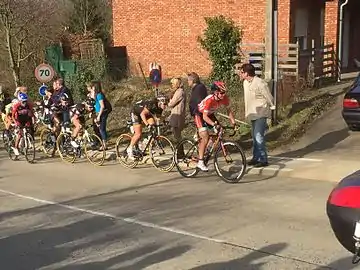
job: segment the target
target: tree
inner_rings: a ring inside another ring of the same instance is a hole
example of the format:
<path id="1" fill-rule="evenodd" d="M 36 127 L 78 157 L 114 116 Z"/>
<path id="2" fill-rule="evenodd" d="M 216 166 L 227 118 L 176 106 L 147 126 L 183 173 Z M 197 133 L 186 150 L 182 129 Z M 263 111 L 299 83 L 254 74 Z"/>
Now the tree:
<path id="1" fill-rule="evenodd" d="M 74 34 L 80 34 L 86 36 L 90 34 L 105 41 L 110 37 L 111 17 L 112 16 L 111 9 L 110 0 L 68 0 L 72 5 L 69 15 L 69 31 Z"/>
<path id="2" fill-rule="evenodd" d="M 0 0 L 0 31 L 3 35 L 5 40 L 4 45 L 8 55 L 8 62 L 11 70 L 15 85 L 17 86 L 21 84 L 21 67 L 23 63 L 31 57 L 37 57 L 42 53 L 43 45 L 56 36 L 58 31 L 54 31 L 54 26 L 58 23 L 53 15 L 57 12 L 57 7 L 56 0 Z"/>

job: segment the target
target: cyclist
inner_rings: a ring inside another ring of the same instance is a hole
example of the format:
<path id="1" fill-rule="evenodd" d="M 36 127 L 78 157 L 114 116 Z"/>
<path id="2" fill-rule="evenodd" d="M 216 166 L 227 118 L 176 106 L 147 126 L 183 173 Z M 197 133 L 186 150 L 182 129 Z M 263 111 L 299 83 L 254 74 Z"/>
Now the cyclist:
<path id="1" fill-rule="evenodd" d="M 12 111 L 12 117 L 14 122 L 17 129 L 25 127 L 29 127 L 31 135 L 33 136 L 33 125 L 35 121 L 34 117 L 34 113 L 32 104 L 28 101 L 28 97 L 27 94 L 23 93 L 19 93 L 18 96 L 18 102 L 14 104 Z M 18 146 L 20 140 L 20 136 L 16 136 L 15 142 L 15 146 L 13 149 L 15 155 L 17 156 L 19 155 Z"/>
<path id="2" fill-rule="evenodd" d="M 195 114 L 195 123 L 199 133 L 201 139 L 199 145 L 199 160 L 197 166 L 200 170 L 205 171 L 209 171 L 203 160 L 206 147 L 209 141 L 209 130 L 212 129 L 218 130 L 220 127 L 219 123 L 214 114 L 219 107 L 224 106 L 226 107 L 231 123 L 235 128 L 235 120 L 234 115 L 229 106 L 231 102 L 226 94 L 227 89 L 225 83 L 219 81 L 215 81 L 211 86 L 211 94 L 201 101 L 198 107 L 198 113 Z"/>
<path id="3" fill-rule="evenodd" d="M 142 133 L 142 128 L 141 124 L 143 123 L 148 128 L 155 124 L 155 119 L 161 115 L 167 104 L 167 98 L 163 95 L 159 95 L 157 98 L 147 101 L 142 100 L 136 103 L 133 107 L 131 113 L 131 119 L 133 124 L 134 130 L 134 134 L 132 138 L 129 146 L 127 150 L 128 157 L 133 160 L 133 146 L 138 142 L 141 137 Z"/>
<path id="4" fill-rule="evenodd" d="M 71 137 L 72 138 L 71 143 L 71 145 L 75 148 L 79 147 L 78 142 L 77 144 L 76 139 L 80 131 L 85 124 L 85 114 L 87 110 L 86 105 L 82 103 L 78 103 L 78 104 L 73 105 L 69 110 L 71 122 L 74 126 Z"/>
<path id="5" fill-rule="evenodd" d="M 17 99 L 13 99 L 10 103 L 5 106 L 4 112 L 2 115 L 5 126 L 5 133 L 8 137 L 11 135 L 10 132 L 11 125 L 13 122 L 12 114 L 12 110 L 13 106 L 19 101 Z"/>

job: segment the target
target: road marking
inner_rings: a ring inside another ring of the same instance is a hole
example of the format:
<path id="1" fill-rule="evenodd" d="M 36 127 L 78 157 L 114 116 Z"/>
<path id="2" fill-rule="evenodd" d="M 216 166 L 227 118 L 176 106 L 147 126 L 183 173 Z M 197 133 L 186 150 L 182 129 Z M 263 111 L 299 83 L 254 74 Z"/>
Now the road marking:
<path id="1" fill-rule="evenodd" d="M 304 158 L 293 158 L 289 157 L 275 156 L 269 156 L 269 158 L 283 160 L 287 160 L 302 161 L 317 162 L 321 162 L 324 160 L 320 159 Z"/>
<path id="2" fill-rule="evenodd" d="M 20 198 L 25 199 L 31 200 L 37 202 L 47 205 L 52 205 L 83 213 L 91 214 L 95 216 L 99 216 L 123 221 L 127 223 L 134 224 L 150 228 L 169 232 L 198 239 L 206 240 L 206 241 L 218 243 L 230 246 L 244 249 L 250 251 L 257 252 L 268 255 L 284 259 L 295 261 L 312 265 L 319 267 L 323 269 L 333 269 L 330 267 L 319 264 L 291 257 L 285 255 L 281 255 L 245 246 L 232 242 L 215 238 L 205 236 L 170 227 L 167 227 L 154 224 L 155 223 L 146 222 L 132 218 L 127 218 L 110 214 L 105 212 L 95 211 L 90 210 L 69 205 L 41 199 L 30 196 L 28 196 L 6 190 L 0 189 L 0 192 Z"/>
<path id="3" fill-rule="evenodd" d="M 275 171 L 293 171 L 293 169 L 289 168 L 280 168 L 268 167 L 264 167 L 256 168 L 258 167 L 249 166 L 249 169 L 253 170 L 256 169 L 264 171 L 266 170 Z M 276 166 L 275 164 L 274 166 Z"/>

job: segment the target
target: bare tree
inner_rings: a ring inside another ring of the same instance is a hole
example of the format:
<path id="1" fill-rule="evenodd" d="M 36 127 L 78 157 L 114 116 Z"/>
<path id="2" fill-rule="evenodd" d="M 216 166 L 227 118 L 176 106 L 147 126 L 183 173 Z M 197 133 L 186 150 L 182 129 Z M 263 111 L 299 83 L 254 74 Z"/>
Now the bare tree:
<path id="1" fill-rule="evenodd" d="M 70 32 L 76 34 L 81 34 L 85 36 L 91 34 L 95 36 L 104 40 L 109 38 L 109 32 L 111 25 L 112 14 L 111 9 L 111 0 L 68 0 L 68 5 L 70 8 L 70 14 L 68 22 L 69 24 Z"/>
<path id="2" fill-rule="evenodd" d="M 4 36 L 4 44 L 8 54 L 8 61 L 16 87 L 21 83 L 21 66 L 23 62 L 31 57 L 36 55 L 43 50 L 43 46 L 48 41 L 54 38 L 58 34 L 54 30 L 54 25 L 60 23 L 55 19 L 55 15 L 58 8 L 56 0 L 0 0 L 0 31 Z"/>

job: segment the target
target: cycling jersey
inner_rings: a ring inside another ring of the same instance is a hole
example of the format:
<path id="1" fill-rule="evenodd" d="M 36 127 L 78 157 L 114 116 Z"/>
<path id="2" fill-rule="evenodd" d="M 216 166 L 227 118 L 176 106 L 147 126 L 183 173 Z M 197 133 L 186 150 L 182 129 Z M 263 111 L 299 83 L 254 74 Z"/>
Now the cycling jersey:
<path id="1" fill-rule="evenodd" d="M 158 103 L 157 99 L 153 99 L 155 100 L 145 101 L 140 101 L 136 103 L 135 104 L 131 112 L 131 119 L 133 124 L 140 124 L 143 122 L 140 116 L 140 115 L 144 108 L 146 105 L 146 107 L 150 112 L 152 115 L 146 115 L 146 119 L 149 119 L 153 117 L 151 116 L 154 115 L 161 115 L 163 110 L 159 107 L 158 108 Z"/>
<path id="2" fill-rule="evenodd" d="M 198 110 L 201 114 L 205 112 L 209 114 L 209 115 L 214 114 L 219 107 L 223 106 L 227 107 L 230 105 L 230 101 L 228 97 L 228 96 L 225 95 L 222 100 L 216 100 L 214 95 L 212 94 L 213 95 L 209 95 L 204 99 L 202 100 L 198 106 Z"/>
<path id="3" fill-rule="evenodd" d="M 14 104 L 12 111 L 12 116 L 16 123 L 16 125 L 26 126 L 30 126 L 32 122 L 32 117 L 34 116 L 33 111 L 32 105 L 31 104 L 27 102 L 24 104 L 21 102 L 17 102 L 19 103 Z"/>
<path id="4" fill-rule="evenodd" d="M 149 110 L 151 114 L 160 115 L 161 115 L 163 111 L 162 108 L 158 107 L 158 102 L 155 98 L 154 100 L 146 101 L 142 101 L 142 100 L 134 104 L 132 112 L 137 115 L 140 115 L 144 108 L 145 107 Z"/>

